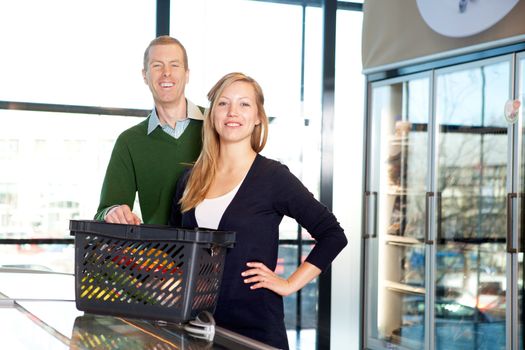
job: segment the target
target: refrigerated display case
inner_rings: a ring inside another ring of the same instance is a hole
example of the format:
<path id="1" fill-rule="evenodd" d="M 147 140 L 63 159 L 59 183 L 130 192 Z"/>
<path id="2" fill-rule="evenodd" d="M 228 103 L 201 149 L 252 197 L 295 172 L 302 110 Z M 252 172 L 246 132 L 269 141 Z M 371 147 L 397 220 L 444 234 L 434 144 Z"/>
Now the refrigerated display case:
<path id="1" fill-rule="evenodd" d="M 364 199 L 364 269 L 363 348 L 371 349 L 523 349 L 522 333 L 523 257 L 523 200 L 524 196 L 523 113 L 525 70 L 525 53 L 512 52 L 484 59 L 464 59 L 453 65 L 449 61 L 440 66 L 390 78 L 369 79 L 367 97 L 366 138 L 366 161 Z M 513 119 L 504 111 L 509 102 L 518 107 Z"/>

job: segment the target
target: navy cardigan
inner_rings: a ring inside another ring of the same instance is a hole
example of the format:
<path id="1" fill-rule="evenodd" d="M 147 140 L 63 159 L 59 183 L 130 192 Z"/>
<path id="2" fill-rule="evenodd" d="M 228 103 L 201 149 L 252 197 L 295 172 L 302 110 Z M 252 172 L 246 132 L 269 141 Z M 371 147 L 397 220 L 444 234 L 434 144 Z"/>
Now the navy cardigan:
<path id="1" fill-rule="evenodd" d="M 218 230 L 236 231 L 236 243 L 234 248 L 228 250 L 217 308 L 214 317 L 218 325 L 279 348 L 288 349 L 284 319 L 284 313 L 282 297 L 267 289 L 250 290 L 250 285 L 244 283 L 240 272 L 247 270 L 246 262 L 262 261 L 270 270 L 275 270 L 277 262 L 279 237 L 279 225 L 285 215 L 293 218 L 312 235 L 316 243 L 305 260 L 322 270 L 326 269 L 347 243 L 344 232 L 334 215 L 310 193 L 297 177 L 293 175 L 285 165 L 260 155 L 257 155 L 241 186 L 220 220 Z M 179 180 L 173 201 L 170 224 L 174 226 L 189 228 L 197 227 L 194 208 L 181 215 L 179 203 L 189 174 L 189 169 Z"/>

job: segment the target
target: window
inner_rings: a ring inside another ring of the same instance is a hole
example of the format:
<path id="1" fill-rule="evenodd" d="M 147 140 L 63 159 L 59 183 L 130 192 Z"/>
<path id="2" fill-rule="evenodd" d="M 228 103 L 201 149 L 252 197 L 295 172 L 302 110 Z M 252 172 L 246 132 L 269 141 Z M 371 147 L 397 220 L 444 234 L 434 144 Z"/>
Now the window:
<path id="1" fill-rule="evenodd" d="M 0 164 L 0 239 L 69 238 L 68 219 L 91 218 L 96 211 L 102 180 L 114 142 L 120 132 L 137 123 L 142 118 L 126 115 L 112 115 L 106 111 L 122 108 L 149 110 L 152 106 L 150 94 L 141 77 L 143 51 L 150 40 L 155 37 L 155 3 L 146 1 L 130 2 L 126 0 L 85 0 L 72 4 L 66 0 L 29 0 L 22 3 L 8 2 L 0 4 L 0 13 L 10 13 L 0 23 L 3 51 L 18 53 L 5 56 L 0 69 Z M 206 93 L 221 76 L 232 71 L 242 71 L 258 80 L 265 92 L 267 112 L 271 120 L 269 140 L 263 154 L 284 162 L 319 199 L 322 105 L 322 31 L 323 13 L 319 1 L 287 1 L 207 0 L 193 1 L 171 0 L 171 35 L 181 40 L 189 53 L 190 81 L 186 90 L 188 98 L 200 105 L 207 106 Z M 336 138 L 345 140 L 344 128 L 363 129 L 350 121 L 361 117 L 363 86 L 359 60 L 360 42 L 345 40 L 346 35 L 338 35 L 336 118 Z M 38 266 L 68 272 L 73 270 L 71 246 L 36 245 L 2 246 L 0 241 L 0 266 L 20 260 Z M 290 218 L 282 222 L 279 272 L 288 275 L 307 255 L 312 245 L 311 236 Z M 286 299 L 287 324 L 290 329 L 315 329 L 317 317 L 317 280 L 294 296 Z M 361 12 L 338 10 L 338 31 L 360 37 Z M 339 174 L 344 174 L 352 165 L 345 160 Z M 344 205 L 336 214 L 340 218 L 347 213 Z M 100 115 L 87 111 L 93 108 L 101 108 Z M 357 64 L 355 73 L 348 68 Z"/>
<path id="2" fill-rule="evenodd" d="M 0 23 L 0 37 L 4 54 L 0 68 L 1 83 L 0 88 L 0 100 L 75 105 L 136 108 L 150 108 L 151 98 L 141 76 L 143 51 L 146 45 L 155 35 L 155 3 L 150 1 L 104 0 L 84 0 L 73 2 L 66 0 L 28 0 L 21 2 L 1 2 L 0 13 L 4 14 Z"/>
<path id="3" fill-rule="evenodd" d="M 182 41 L 188 51 L 190 70 L 190 83 L 187 89 L 187 97 L 202 105 L 207 105 L 206 94 L 216 81 L 225 74 L 234 71 L 241 71 L 253 77 L 260 83 L 265 94 L 266 110 L 271 119 L 268 143 L 262 154 L 281 161 L 319 198 L 321 143 L 322 99 L 322 66 L 323 50 L 322 35 L 323 11 L 317 2 L 303 8 L 301 0 L 285 2 L 232 0 L 219 2 L 211 0 L 194 2 L 179 0 L 172 0 L 170 34 Z M 337 122 L 341 129 L 337 136 L 341 141 L 349 136 L 343 133 L 349 128 L 356 131 L 355 142 L 359 142 L 357 149 L 363 147 L 360 140 L 364 81 L 361 73 L 360 48 L 361 12 L 338 10 L 338 31 L 342 33 L 355 33 L 355 40 L 349 40 L 346 34 L 339 35 L 337 45 L 337 73 L 340 77 L 337 82 Z M 299 293 L 285 298 L 286 322 L 288 330 L 312 331 L 311 339 L 301 334 L 302 346 L 308 348 L 315 342 L 315 329 L 317 325 L 317 281 L 313 281 Z M 295 220 L 286 218 L 281 225 L 281 242 L 277 272 L 287 277 L 307 255 L 312 244 L 310 235 L 304 230 L 299 230 Z M 342 158 L 341 173 L 346 177 L 354 164 Z M 347 208 L 345 203 L 336 215 L 345 215 Z M 296 346 L 294 334 L 290 332 L 290 346 Z M 340 151 L 347 153 L 346 143 Z M 360 173 L 353 177 L 360 182 Z M 304 48 L 302 41 L 304 23 Z"/>

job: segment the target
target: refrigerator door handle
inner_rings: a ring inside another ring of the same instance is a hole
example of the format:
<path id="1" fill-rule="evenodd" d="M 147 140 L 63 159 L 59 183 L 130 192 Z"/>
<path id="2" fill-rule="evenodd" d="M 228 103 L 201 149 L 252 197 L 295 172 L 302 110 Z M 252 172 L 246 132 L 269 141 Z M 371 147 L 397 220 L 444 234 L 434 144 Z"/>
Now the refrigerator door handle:
<path id="1" fill-rule="evenodd" d="M 425 233 L 424 231 L 425 235 L 424 241 L 425 239 L 425 244 L 432 245 L 434 244 L 434 239 L 431 239 L 430 234 L 430 225 L 431 221 L 430 217 L 433 210 L 432 210 L 434 206 L 433 201 L 435 194 L 434 192 L 426 192 L 425 205 L 425 229 L 424 227 Z"/>
<path id="2" fill-rule="evenodd" d="M 363 237 L 364 239 L 373 238 L 377 237 L 376 227 L 377 221 L 377 191 L 365 191 L 365 201 L 364 205 L 365 217 L 365 231 Z M 373 200 L 373 205 L 372 210 L 370 210 L 370 200 Z M 369 212 L 372 211 L 372 213 Z M 372 221 L 369 220 L 372 219 Z"/>
<path id="3" fill-rule="evenodd" d="M 513 253 L 517 253 L 518 251 L 517 237 L 515 237 L 513 221 L 514 217 L 514 204 L 515 200 L 518 196 L 517 193 L 507 193 L 507 199 L 506 203 L 507 215 L 506 217 L 507 221 L 507 252 L 512 254 Z"/>

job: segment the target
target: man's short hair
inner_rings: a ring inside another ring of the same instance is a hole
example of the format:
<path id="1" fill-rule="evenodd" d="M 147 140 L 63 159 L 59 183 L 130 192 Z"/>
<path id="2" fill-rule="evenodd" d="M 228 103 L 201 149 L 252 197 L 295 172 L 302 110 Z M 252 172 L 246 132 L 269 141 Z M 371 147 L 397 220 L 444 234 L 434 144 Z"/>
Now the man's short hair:
<path id="1" fill-rule="evenodd" d="M 177 45 L 181 48 L 183 52 L 184 68 L 187 72 L 188 68 L 189 70 L 187 53 L 185 48 L 180 41 L 174 38 L 167 35 L 163 35 L 156 38 L 151 41 L 146 49 L 144 53 L 144 59 L 143 63 L 144 67 L 144 71 L 148 69 L 149 53 L 151 47 L 159 45 L 173 45 L 173 44 Z"/>

